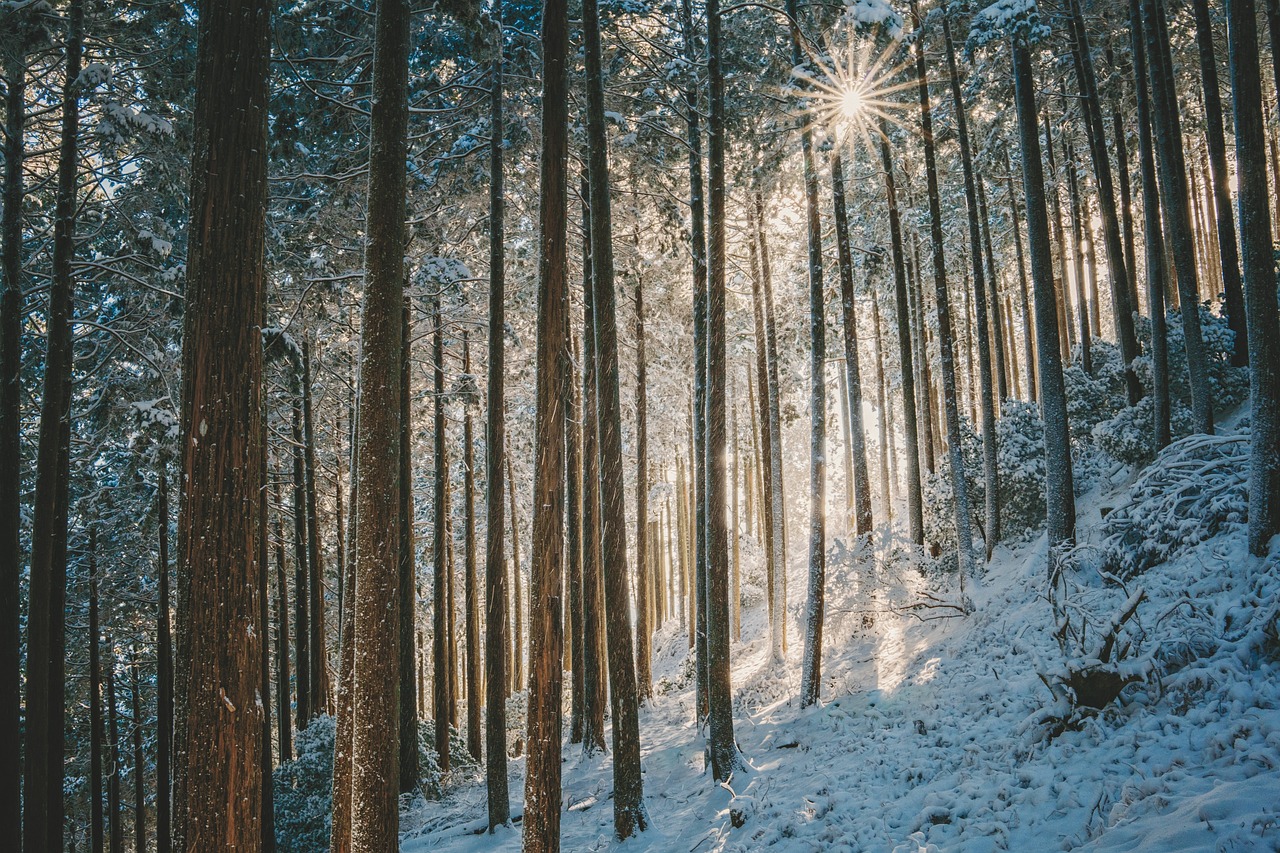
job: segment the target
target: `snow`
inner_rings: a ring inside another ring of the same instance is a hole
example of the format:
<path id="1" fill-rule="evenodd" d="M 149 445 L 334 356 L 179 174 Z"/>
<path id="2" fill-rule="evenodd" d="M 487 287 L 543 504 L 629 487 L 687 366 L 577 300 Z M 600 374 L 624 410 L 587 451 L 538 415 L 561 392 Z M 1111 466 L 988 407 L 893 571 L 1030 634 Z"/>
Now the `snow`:
<path id="1" fill-rule="evenodd" d="M 1046 588 L 1047 546 L 1043 533 L 1014 547 L 1000 546 L 982 576 L 966 588 L 975 608 L 969 616 L 957 616 L 955 576 L 919 570 L 920 558 L 879 532 L 874 566 L 864 565 L 842 541 L 832 540 L 822 701 L 801 711 L 797 642 L 785 667 L 771 663 L 766 612 L 757 595 L 743 603 L 743 643 L 734 646 L 735 728 L 747 769 L 718 788 L 705 767 L 705 737 L 695 728 L 687 636 L 675 621 L 662 626 L 654 641 L 655 700 L 640 712 L 646 800 L 654 828 L 625 844 L 631 851 L 1032 851 L 1275 851 L 1280 847 L 1280 554 L 1257 559 L 1247 553 L 1244 525 L 1230 512 L 1205 536 L 1178 535 L 1186 515 L 1164 511 L 1151 484 L 1185 474 L 1195 457 L 1227 485 L 1248 457 L 1236 451 L 1245 422 L 1237 419 L 1217 442 L 1200 437 L 1173 444 L 1144 472 L 1114 471 L 1079 498 L 1079 538 L 1051 595 Z M 484 779 L 474 770 L 447 779 L 442 801 L 408 803 L 402 816 L 405 853 L 520 849 L 519 825 L 486 835 Z M 613 849 L 610 756 L 583 756 L 579 746 L 565 744 L 563 850 Z M 1133 684 L 1101 712 L 1075 711 L 1046 687 L 1055 673 L 1106 664 Z M 1128 545 L 1114 523 L 1140 517 L 1151 537 L 1169 546 L 1116 574 Z M 797 626 L 806 559 L 799 549 L 790 556 L 792 625 Z M 522 814 L 523 758 L 511 760 L 512 814 Z M 742 553 L 758 563 L 761 551 L 754 543 Z M 1099 650 L 1114 625 L 1115 646 Z"/>

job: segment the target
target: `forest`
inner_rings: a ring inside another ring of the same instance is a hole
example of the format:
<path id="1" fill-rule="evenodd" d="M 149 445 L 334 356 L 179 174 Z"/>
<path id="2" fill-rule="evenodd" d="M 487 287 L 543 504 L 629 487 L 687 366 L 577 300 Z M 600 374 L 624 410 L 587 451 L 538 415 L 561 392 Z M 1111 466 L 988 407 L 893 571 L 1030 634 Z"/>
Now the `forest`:
<path id="1" fill-rule="evenodd" d="M 3 161 L 0 310 L 0 826 L 21 853 L 568 851 L 1280 851 L 1280 0 L 193 0 L 0 0 Z"/>

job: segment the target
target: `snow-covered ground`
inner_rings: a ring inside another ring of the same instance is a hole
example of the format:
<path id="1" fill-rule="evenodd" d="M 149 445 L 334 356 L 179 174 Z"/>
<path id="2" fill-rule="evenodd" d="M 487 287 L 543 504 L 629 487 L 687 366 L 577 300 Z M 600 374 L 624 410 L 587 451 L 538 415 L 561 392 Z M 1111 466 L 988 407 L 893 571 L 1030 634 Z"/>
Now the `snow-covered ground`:
<path id="1" fill-rule="evenodd" d="M 744 608 L 742 642 L 734 647 L 735 731 L 747 769 L 720 789 L 704 770 L 703 739 L 694 723 L 684 635 L 671 622 L 655 641 L 656 700 L 641 712 L 645 794 L 652 829 L 621 846 L 612 839 L 610 756 L 583 757 L 580 747 L 565 744 L 563 850 L 580 851 L 621 847 L 636 851 L 968 851 L 1280 851 L 1280 661 L 1277 607 L 1280 561 L 1249 558 L 1242 528 L 1229 519 L 1222 531 L 1119 584 L 1102 580 L 1107 550 L 1103 513 L 1127 504 L 1133 477 L 1116 469 L 1079 501 L 1081 547 L 1055 600 L 1077 637 L 1080 658 L 1094 653 L 1104 625 L 1141 589 L 1146 595 L 1122 636 L 1132 645 L 1122 671 L 1150 676 L 1125 690 L 1119 703 L 1052 739 L 1046 721 L 1058 708 L 1040 676 L 1064 670 L 1066 659 L 1054 634 L 1060 623 L 1047 591 L 1045 538 L 998 550 L 979 584 L 967 590 L 976 610 L 963 618 L 942 609 L 903 611 L 926 592 L 955 601 L 954 577 L 931 581 L 914 568 L 879 565 L 873 585 L 866 570 L 841 560 L 831 571 L 821 704 L 801 711 L 797 703 L 800 648 L 794 631 L 804 593 L 804 558 L 794 554 L 789 574 L 792 638 L 786 667 L 770 663 L 763 605 Z M 486 835 L 484 780 L 473 772 L 450 779 L 442 802 L 415 802 L 403 816 L 405 853 L 520 849 L 519 826 Z M 523 760 L 512 761 L 513 814 L 523 811 Z"/>

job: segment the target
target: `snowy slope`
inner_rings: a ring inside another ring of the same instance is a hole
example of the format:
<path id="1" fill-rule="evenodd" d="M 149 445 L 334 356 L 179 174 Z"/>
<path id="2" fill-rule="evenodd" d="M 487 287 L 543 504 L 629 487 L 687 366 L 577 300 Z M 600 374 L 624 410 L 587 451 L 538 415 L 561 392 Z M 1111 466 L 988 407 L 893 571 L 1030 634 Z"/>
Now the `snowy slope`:
<path id="1" fill-rule="evenodd" d="M 743 643 L 735 647 L 736 734 L 750 770 L 718 790 L 703 769 L 702 740 L 692 723 L 692 688 L 678 677 L 686 669 L 684 636 L 669 623 L 655 642 L 655 676 L 663 680 L 654 703 L 641 711 L 646 800 L 653 828 L 624 847 L 636 851 L 924 851 L 929 850 L 1280 851 L 1280 640 L 1276 635 L 1280 561 L 1248 558 L 1242 528 L 1234 523 L 1120 586 L 1104 583 L 1103 511 L 1126 505 L 1130 484 L 1121 471 L 1122 483 L 1105 482 L 1080 500 L 1081 547 L 1074 556 L 1060 610 L 1085 629 L 1085 650 L 1098 630 L 1139 587 L 1147 594 L 1125 635 L 1133 643 L 1130 670 L 1152 669 L 1149 681 L 1126 688 L 1123 703 L 1050 740 L 1041 719 L 1054 702 L 1040 675 L 1063 667 L 1053 608 L 1046 596 L 1046 547 L 1043 539 L 999 550 L 978 587 L 967 590 L 977 609 L 965 618 L 945 618 L 946 610 L 903 611 L 891 607 L 920 601 L 923 591 L 954 599 L 950 578 L 930 582 L 913 569 L 879 567 L 876 599 L 866 570 L 845 563 L 832 571 L 822 701 L 817 708 L 797 709 L 799 645 L 793 636 L 787 668 L 770 665 L 763 608 L 744 609 Z M 519 850 L 519 828 L 484 835 L 484 783 L 474 777 L 452 780 L 443 802 L 416 802 L 404 815 L 404 851 Z M 613 848 L 609 756 L 582 757 L 579 747 L 565 745 L 563 850 Z M 790 564 L 791 626 L 800 612 L 805 566 L 798 556 Z M 513 814 L 522 812 L 523 762 L 512 762 Z"/>

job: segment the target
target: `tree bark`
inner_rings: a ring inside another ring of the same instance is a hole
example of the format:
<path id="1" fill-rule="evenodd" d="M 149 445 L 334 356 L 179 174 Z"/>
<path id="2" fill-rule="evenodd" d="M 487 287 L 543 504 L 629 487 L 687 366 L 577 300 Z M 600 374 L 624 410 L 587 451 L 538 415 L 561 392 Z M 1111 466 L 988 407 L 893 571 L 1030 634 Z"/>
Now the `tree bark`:
<path id="1" fill-rule="evenodd" d="M 180 721 L 175 736 L 183 743 L 177 766 L 175 847 L 187 850 L 258 849 L 262 842 L 262 753 L 265 748 L 260 644 L 267 641 L 258 596 L 263 595 L 259 557 L 261 483 L 263 354 L 260 327 L 263 316 L 270 5 L 260 0 L 212 0 L 201 7 L 197 57 L 190 229 L 186 280 L 182 367 L 182 491 L 179 504 Z"/>
<path id="2" fill-rule="evenodd" d="M 162 456 L 158 463 L 157 518 L 158 542 L 157 673 L 156 793 L 157 853 L 168 853 L 172 848 L 171 828 L 172 812 L 171 768 L 172 764 L 174 703 L 173 688 L 173 650 L 170 619 L 169 550 L 169 513 L 167 460 Z M 289 728 L 287 706 L 283 712 L 283 729 L 287 732 Z M 288 741 L 282 739 L 282 754 Z M 98 637 L 96 630 L 93 634 L 95 645 Z M 284 646 L 287 651 L 287 637 Z"/>
<path id="3" fill-rule="evenodd" d="M 536 377 L 535 472 L 531 605 L 531 665 L 527 728 L 528 736 L 523 845 L 524 853 L 556 853 L 560 850 L 562 686 L 562 643 L 561 606 L 564 445 L 564 421 L 560 389 L 563 359 L 568 358 L 564 331 L 567 327 L 567 181 L 565 172 L 568 155 L 568 12 L 565 0 L 544 0 L 542 16 L 543 91 L 542 96 L 542 139 L 539 212 L 540 236 Z"/>
<path id="4" fill-rule="evenodd" d="M 599 18 L 596 0 L 583 0 L 583 25 L 586 66 L 588 156 L 595 321 L 595 338 L 601 534 L 601 565 L 605 596 L 605 614 L 613 740 L 614 830 L 619 841 L 647 828 L 648 819 L 643 802 L 638 717 L 638 701 L 628 583 L 621 436 L 621 416 L 609 176 Z M 558 624 L 541 623 L 538 630 L 556 653 L 559 649 Z M 555 571 L 556 580 L 546 584 L 558 600 L 559 546 L 555 546 L 546 572 Z M 556 755 L 559 751 L 559 659 L 555 658 Z M 556 523 L 546 533 L 559 541 L 559 506 L 553 497 L 546 502 L 552 506 Z M 556 459 L 555 487 L 564 461 Z M 557 342 L 557 352 L 565 350 L 563 342 Z"/>
<path id="5" fill-rule="evenodd" d="M 482 757 L 482 724 L 481 720 L 482 698 L 482 676 L 480 642 L 480 611 L 475 540 L 475 476 L 472 402 L 464 399 L 463 450 L 464 603 L 465 615 L 467 727 L 467 741 L 469 754 L 478 763 Z M 472 373 L 468 335 L 463 331 L 463 370 L 468 376 Z"/>
<path id="6" fill-rule="evenodd" d="M 648 517 L 648 494 L 649 486 L 646 385 L 645 323 L 642 278 L 637 272 L 634 291 L 636 366 L 636 416 L 635 427 L 636 457 L 636 584 L 637 594 L 636 663 L 639 698 L 643 701 L 652 699 L 651 638 L 653 627 L 650 611 L 654 594 L 649 568 Z"/>
<path id="7" fill-rule="evenodd" d="M 507 680 L 507 599 L 504 542 L 504 505 L 503 454 L 505 443 L 504 401 L 505 397 L 505 208 L 502 148 L 504 135 L 502 1 L 495 0 L 492 11 L 496 42 L 493 59 L 491 91 L 489 293 L 487 387 L 485 441 L 485 506 L 486 522 L 485 565 L 485 717 L 487 804 L 489 831 L 511 821 L 507 773 L 505 688 Z"/>
<path id="8" fill-rule="evenodd" d="M 146 853 L 147 843 L 145 791 L 145 758 L 143 750 L 143 724 L 140 680 L 136 647 L 132 652 L 130 668 L 131 718 L 132 727 L 134 806 L 134 839 L 136 853 Z M 270 839 L 270 849 L 274 849 L 274 834 Z M 265 736 L 269 738 L 269 725 Z"/>
<path id="9" fill-rule="evenodd" d="M 400 793 L 411 793 L 416 789 L 420 772 L 419 763 L 418 730 L 419 711 L 415 686 L 417 655 L 417 585 L 412 466 L 412 410 L 411 406 L 412 322 L 410 298 L 405 297 L 401 312 L 401 356 L 398 393 L 399 425 L 397 440 L 399 446 L 397 508 L 398 523 L 399 645 L 399 786 Z"/>
<path id="10" fill-rule="evenodd" d="M 312 663 L 310 617 L 310 574 L 308 570 L 307 535 L 305 500 L 305 478 L 303 458 L 303 442 L 302 415 L 299 390 L 292 407 L 292 502 L 294 573 L 295 670 L 297 703 L 296 708 L 296 726 L 299 732 L 304 730 L 311 720 L 313 707 L 311 681 L 311 667 Z"/>
<path id="11" fill-rule="evenodd" d="M 1030 51 L 1021 35 L 1011 39 L 1011 61 L 1015 87 L 1015 102 L 1018 119 L 1031 272 L 1035 297 L 1036 331 L 1041 410 L 1044 426 L 1046 477 L 1047 532 L 1050 546 L 1049 579 L 1051 583 L 1056 569 L 1056 553 L 1074 538 L 1075 512 L 1070 444 L 1058 327 L 1049 226 Z"/>
<path id="12" fill-rule="evenodd" d="M 975 173 L 969 139 L 967 114 L 962 93 L 948 16 L 942 17 L 953 106 L 964 177 L 968 222 L 979 377 L 983 455 L 985 522 L 983 533 L 986 561 L 990 561 L 994 546 L 1000 537 L 1000 527 L 998 497 L 999 487 L 996 438 L 996 402 L 993 378 L 991 328 L 992 320 L 998 329 L 1000 323 L 998 299 L 988 304 L 989 294 L 987 277 L 983 262 L 982 222 L 985 218 L 978 202 L 978 178 Z M 964 554 L 969 554 L 971 542 L 961 537 L 959 543 Z M 957 447 L 953 447 L 953 465 L 961 456 Z M 990 284 L 993 291 L 995 283 L 993 279 Z M 999 375 L 1003 378 L 1003 364 Z"/>
<path id="13" fill-rule="evenodd" d="M 96 527 L 90 527 L 88 563 L 89 587 L 88 618 L 89 640 L 90 766 L 89 775 L 90 853 L 103 853 L 105 840 L 102 785 L 103 777 L 103 720 L 102 697 L 101 636 L 99 624 L 97 554 L 97 534 Z"/>
<path id="14" fill-rule="evenodd" d="M 964 577 L 972 572 L 973 562 L 968 491 L 964 470 L 955 369 L 955 358 L 945 260 L 943 231 L 925 53 L 923 48 L 916 53 L 916 77 L 921 109 L 921 132 L 924 150 L 927 192 L 930 214 L 936 313 L 938 320 L 938 339 L 941 355 L 941 380 L 951 467 L 951 474 L 961 588 L 963 592 Z M 918 31 L 921 23 L 916 0 L 912 0 L 912 16 Z"/>
<path id="15" fill-rule="evenodd" d="M 73 356 L 72 328 L 74 289 L 73 269 L 77 200 L 79 109 L 79 77 L 83 52 L 84 0 L 72 0 L 68 7 L 61 136 L 57 174 L 51 285 L 46 319 L 47 337 L 37 454 L 35 494 L 32 509 L 25 714 L 25 761 L 23 769 L 23 842 L 26 853 L 62 849 L 64 825 L 65 693 L 65 614 L 70 465 L 70 434 Z"/>
<path id="16" fill-rule="evenodd" d="M 111 853 L 124 853 L 123 824 L 123 817 L 121 813 L 121 772 L 117 696 L 115 686 L 115 655 L 112 651 L 107 668 L 106 677 L 108 732 L 109 739 L 107 793 L 108 848 Z M 109 636 L 106 642 L 109 648 L 113 645 Z"/>
<path id="17" fill-rule="evenodd" d="M 1158 452 L 1171 442 L 1171 414 L 1165 298 L 1166 286 L 1165 249 L 1151 127 L 1151 108 L 1145 45 L 1139 0 L 1129 0 L 1130 41 L 1133 59 L 1143 203 L 1146 285 L 1151 326 L 1152 392 L 1153 414 L 1153 449 Z"/>
<path id="18" fill-rule="evenodd" d="M 1206 433 L 1213 433 L 1213 409 L 1208 372 L 1208 359 L 1200 325 L 1195 250 L 1188 203 L 1187 180 L 1173 69 L 1168 53 L 1168 37 L 1165 27 L 1164 13 L 1159 0 L 1142 0 L 1142 13 L 1152 94 L 1152 113 L 1166 238 L 1172 251 L 1184 328 L 1184 341 L 1191 387 L 1193 415 L 1196 431 Z"/>
<path id="19" fill-rule="evenodd" d="M 408 64 L 410 17 L 407 0 L 376 0 L 375 17 L 364 301 L 362 311 L 356 472 L 359 478 L 356 498 L 355 573 L 352 674 L 351 849 L 355 853 L 398 850 L 398 788 L 401 733 L 399 706 L 400 596 L 411 592 L 400 588 L 398 508 L 389 497 L 400 493 L 400 429 L 404 280 Z"/>
<path id="20" fill-rule="evenodd" d="M 278 482 L 272 481 L 273 499 L 277 510 L 275 520 L 275 551 L 277 594 L 275 607 L 277 616 L 276 683 L 278 739 L 280 760 L 287 761 L 293 759 L 292 726 L 290 708 L 289 625 L 288 608 L 288 596 L 282 517 L 284 512 L 280 497 Z"/>
<path id="21" fill-rule="evenodd" d="M 453 616 L 448 588 L 451 566 L 448 556 L 451 535 L 447 493 L 449 485 L 444 398 L 445 389 L 444 376 L 443 333 L 440 299 L 436 294 L 431 304 L 432 344 L 434 467 L 433 582 L 433 648 L 432 665 L 434 739 L 439 770 L 446 774 L 451 768 L 449 729 L 454 701 L 452 693 L 453 680 L 449 640 Z"/>
<path id="22" fill-rule="evenodd" d="M 1019 289 L 1021 320 L 1023 327 L 1024 366 L 1028 391 L 1028 398 L 1032 403 L 1038 400 L 1038 379 L 1036 363 L 1036 348 L 1035 331 L 1031 315 L 1020 218 L 1014 187 L 1014 179 L 1008 155 L 1008 148 L 1004 147 L 1004 168 L 1006 175 L 1008 201 L 1013 231 L 1019 280 Z"/>
<path id="23" fill-rule="evenodd" d="M 1255 556 L 1265 556 L 1271 539 L 1280 529 L 1280 332 L 1272 251 L 1261 102 L 1260 74 L 1255 31 L 1256 14 L 1254 0 L 1227 0 L 1227 16 L 1240 194 L 1240 209 L 1245 285 L 1244 289 L 1251 342 L 1249 357 L 1252 437 L 1250 457 L 1249 494 L 1249 549 Z"/>

